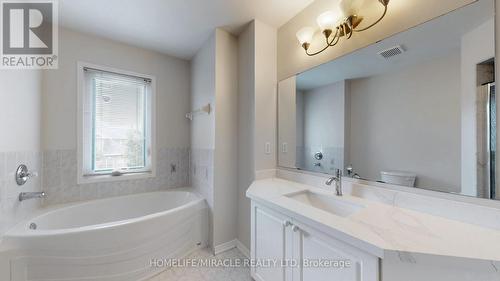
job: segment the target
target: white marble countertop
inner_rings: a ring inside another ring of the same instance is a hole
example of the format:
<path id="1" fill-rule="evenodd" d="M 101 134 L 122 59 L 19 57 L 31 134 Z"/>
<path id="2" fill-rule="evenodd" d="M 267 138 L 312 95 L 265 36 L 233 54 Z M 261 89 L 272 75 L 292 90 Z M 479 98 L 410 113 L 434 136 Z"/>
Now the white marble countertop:
<path id="1" fill-rule="evenodd" d="M 247 191 L 247 197 L 257 202 L 272 208 L 284 214 L 295 218 L 321 231 L 328 232 L 338 239 L 364 250 L 381 258 L 389 251 L 395 251 L 399 253 L 414 253 L 494 261 L 500 261 L 500 231 L 414 211 L 348 195 L 336 198 L 365 206 L 365 208 L 347 217 L 341 217 L 296 201 L 283 195 L 308 190 L 328 196 L 334 195 L 333 187 L 331 191 L 277 178 L 254 181 Z"/>

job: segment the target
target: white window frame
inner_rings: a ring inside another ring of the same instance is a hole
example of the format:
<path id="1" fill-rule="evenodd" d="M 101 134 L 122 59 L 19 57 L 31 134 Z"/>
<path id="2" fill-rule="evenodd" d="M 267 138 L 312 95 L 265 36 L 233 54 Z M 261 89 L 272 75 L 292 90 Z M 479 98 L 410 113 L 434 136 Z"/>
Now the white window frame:
<path id="1" fill-rule="evenodd" d="M 77 183 L 80 184 L 140 179 L 156 177 L 156 80 L 155 76 L 99 65 L 78 61 L 77 66 L 78 108 L 77 127 L 77 163 L 78 161 Z M 91 100 L 86 89 L 85 72 L 86 68 L 119 74 L 143 78 L 151 80 L 151 92 L 148 101 L 149 116 L 146 129 L 147 149 L 149 160 L 145 169 L 140 171 L 134 171 L 129 173 L 125 172 L 120 175 L 114 175 L 110 172 L 104 173 L 89 173 L 90 155 L 89 145 L 91 146 L 90 141 L 86 135 L 85 131 L 89 130 L 88 126 L 92 126 L 91 118 L 92 112 Z"/>

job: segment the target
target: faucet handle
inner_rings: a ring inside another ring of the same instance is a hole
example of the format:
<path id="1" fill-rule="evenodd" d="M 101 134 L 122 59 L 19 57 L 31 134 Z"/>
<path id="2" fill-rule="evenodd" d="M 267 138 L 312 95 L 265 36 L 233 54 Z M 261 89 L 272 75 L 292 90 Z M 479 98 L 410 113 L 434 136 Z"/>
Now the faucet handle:
<path id="1" fill-rule="evenodd" d="M 339 179 L 342 177 L 343 173 L 344 172 L 340 169 L 336 169 L 335 172 L 335 176 Z"/>
<path id="2" fill-rule="evenodd" d="M 29 178 L 31 178 L 38 177 L 38 173 L 36 172 L 28 172 L 25 176 Z"/>
<path id="3" fill-rule="evenodd" d="M 30 172 L 25 164 L 20 164 L 22 165 L 19 165 L 16 171 L 15 176 L 16 183 L 20 186 L 25 184 L 29 178 L 32 178 L 38 176 L 38 174 L 34 172 Z"/>

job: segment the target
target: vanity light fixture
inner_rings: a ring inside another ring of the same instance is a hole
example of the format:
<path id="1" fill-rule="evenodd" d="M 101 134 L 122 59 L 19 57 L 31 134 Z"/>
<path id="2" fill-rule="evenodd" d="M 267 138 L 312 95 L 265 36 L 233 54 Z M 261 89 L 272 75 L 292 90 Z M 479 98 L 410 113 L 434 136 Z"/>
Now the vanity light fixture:
<path id="1" fill-rule="evenodd" d="M 317 19 L 317 23 L 326 40 L 326 45 L 321 49 L 313 53 L 309 52 L 309 48 L 315 33 L 317 29 L 310 27 L 305 27 L 299 30 L 295 35 L 308 56 L 313 56 L 321 53 L 330 47 L 332 47 L 338 44 L 341 37 L 351 38 L 354 32 L 361 32 L 371 28 L 380 22 L 385 16 L 387 12 L 388 6 L 390 0 L 377 0 L 383 5 L 384 9 L 383 13 L 380 18 L 368 26 L 361 28 L 357 28 L 364 18 L 359 14 L 365 0 L 340 0 L 338 10 L 325 12 L 319 15 Z"/>

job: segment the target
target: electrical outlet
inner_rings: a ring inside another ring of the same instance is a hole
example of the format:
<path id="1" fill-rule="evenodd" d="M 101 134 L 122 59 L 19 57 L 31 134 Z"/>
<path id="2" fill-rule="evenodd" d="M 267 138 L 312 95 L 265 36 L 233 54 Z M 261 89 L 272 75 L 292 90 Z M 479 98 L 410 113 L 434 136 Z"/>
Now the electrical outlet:
<path id="1" fill-rule="evenodd" d="M 287 153 L 288 151 L 288 145 L 285 141 L 283 144 L 282 142 L 282 153 Z"/>
<path id="2" fill-rule="evenodd" d="M 271 154 L 271 144 L 270 142 L 266 142 L 265 145 L 265 154 Z"/>

